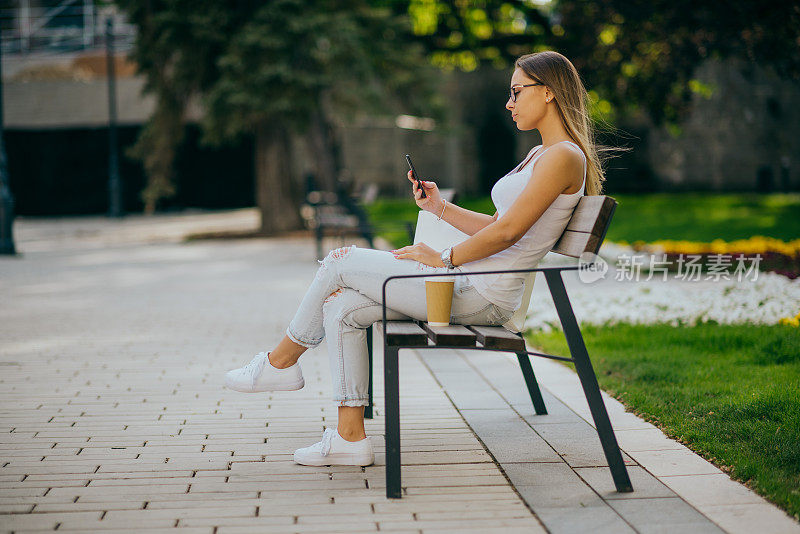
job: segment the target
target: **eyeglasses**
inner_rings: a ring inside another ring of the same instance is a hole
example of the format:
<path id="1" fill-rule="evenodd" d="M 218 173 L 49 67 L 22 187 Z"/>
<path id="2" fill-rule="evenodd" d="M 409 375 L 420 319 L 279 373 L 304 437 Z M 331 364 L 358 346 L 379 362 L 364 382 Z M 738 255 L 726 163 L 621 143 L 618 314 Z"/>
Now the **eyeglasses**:
<path id="1" fill-rule="evenodd" d="M 516 102 L 518 92 L 514 89 L 535 86 L 541 86 L 545 84 L 538 82 L 537 83 L 527 84 L 520 84 L 512 86 L 509 91 L 509 95 L 512 102 Z"/>

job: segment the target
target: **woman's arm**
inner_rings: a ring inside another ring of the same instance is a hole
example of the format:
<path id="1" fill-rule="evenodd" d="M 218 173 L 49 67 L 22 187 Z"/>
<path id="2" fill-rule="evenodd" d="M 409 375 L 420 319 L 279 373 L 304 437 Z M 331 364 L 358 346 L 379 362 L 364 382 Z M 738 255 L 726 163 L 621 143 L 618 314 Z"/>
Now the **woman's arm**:
<path id="1" fill-rule="evenodd" d="M 540 158 L 531 178 L 522 192 L 503 216 L 461 243 L 453 247 L 451 260 L 455 266 L 484 258 L 503 250 L 514 244 L 530 229 L 561 193 L 568 189 L 583 171 L 583 161 L 580 155 L 570 148 L 562 145 L 554 147 Z"/>
<path id="2" fill-rule="evenodd" d="M 438 189 L 435 183 L 431 182 L 422 182 L 427 194 L 432 188 L 434 195 L 429 195 L 434 202 L 420 202 L 420 196 L 417 192 L 416 182 L 411 177 L 411 172 L 409 171 L 408 176 L 412 183 L 413 192 L 419 206 L 423 209 L 430 211 L 438 216 L 442 214 L 442 219 L 454 227 L 468 235 L 472 236 L 481 230 L 497 220 L 498 216 L 497 212 L 492 216 L 463 208 L 449 202 L 447 203 L 443 216 L 444 201 L 438 195 Z M 538 146 L 530 150 L 526 158 L 533 152 Z"/>
<path id="3" fill-rule="evenodd" d="M 518 241 L 535 223 L 559 195 L 570 188 L 583 171 L 583 161 L 580 155 L 568 147 L 562 145 L 551 149 L 538 161 L 531 178 L 519 196 L 505 214 L 477 231 L 469 238 L 453 247 L 451 258 L 454 265 L 460 265 L 488 257 L 509 247 Z M 397 258 L 417 260 L 424 264 L 439 267 L 443 266 L 439 252 L 422 243 L 392 251 Z"/>
<path id="4" fill-rule="evenodd" d="M 442 213 L 442 207 L 444 207 L 444 212 L 442 219 L 466 234 L 471 236 L 497 220 L 497 213 L 493 216 L 473 211 L 456 205 L 448 201 L 445 208 L 443 204 L 436 213 L 437 216 Z"/>
<path id="5" fill-rule="evenodd" d="M 415 181 L 411 179 L 409 170 L 409 180 L 411 180 L 414 197 L 419 207 L 434 214 L 468 235 L 473 235 L 497 219 L 497 213 L 493 216 L 469 210 L 458 206 L 450 202 L 445 202 L 440 196 L 435 182 L 425 181 L 421 182 L 426 192 L 426 198 L 422 199 Z"/>

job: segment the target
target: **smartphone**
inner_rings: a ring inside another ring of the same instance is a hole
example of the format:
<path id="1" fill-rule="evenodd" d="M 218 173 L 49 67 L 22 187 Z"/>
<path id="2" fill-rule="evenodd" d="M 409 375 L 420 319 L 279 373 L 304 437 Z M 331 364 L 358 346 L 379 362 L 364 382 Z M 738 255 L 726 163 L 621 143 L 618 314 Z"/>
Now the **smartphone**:
<path id="1" fill-rule="evenodd" d="M 426 193 L 420 182 L 420 180 L 412 162 L 410 155 L 406 154 L 405 157 L 410 169 L 412 173 L 412 177 L 416 182 L 417 186 L 421 192 L 421 198 L 426 198 Z"/>

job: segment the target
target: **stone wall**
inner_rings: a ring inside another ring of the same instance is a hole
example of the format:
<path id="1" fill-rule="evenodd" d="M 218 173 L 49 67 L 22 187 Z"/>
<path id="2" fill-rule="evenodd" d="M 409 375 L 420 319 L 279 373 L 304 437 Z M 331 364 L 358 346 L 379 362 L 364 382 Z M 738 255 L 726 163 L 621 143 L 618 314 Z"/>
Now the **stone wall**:
<path id="1" fill-rule="evenodd" d="M 781 80 L 773 73 L 758 67 L 748 67 L 737 61 L 729 60 L 724 62 L 708 61 L 697 70 L 696 78 L 713 89 L 709 98 L 696 94 L 690 116 L 680 126 L 678 135 L 671 134 L 666 128 L 652 128 L 647 145 L 647 159 L 662 190 L 743 190 L 780 191 L 800 189 L 800 85 L 796 82 Z"/>

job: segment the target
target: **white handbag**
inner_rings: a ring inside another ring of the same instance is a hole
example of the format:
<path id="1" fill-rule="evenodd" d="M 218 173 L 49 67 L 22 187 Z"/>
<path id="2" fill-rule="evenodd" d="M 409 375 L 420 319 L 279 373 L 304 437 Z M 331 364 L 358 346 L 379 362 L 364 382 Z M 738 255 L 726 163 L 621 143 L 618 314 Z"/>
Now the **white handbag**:
<path id="1" fill-rule="evenodd" d="M 422 242 L 434 249 L 440 251 L 448 247 L 453 246 L 470 237 L 443 220 L 439 220 L 434 214 L 421 210 L 418 215 L 418 219 L 414 239 L 414 244 Z M 502 326 L 510 331 L 517 333 L 523 330 L 537 272 L 533 272 L 526 275 L 524 283 L 523 297 L 520 306 L 509 320 Z"/>

